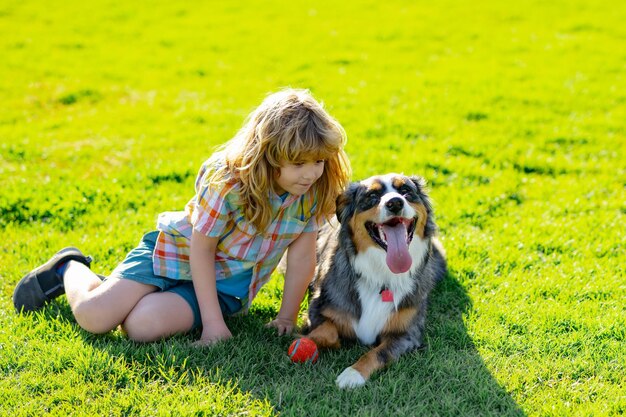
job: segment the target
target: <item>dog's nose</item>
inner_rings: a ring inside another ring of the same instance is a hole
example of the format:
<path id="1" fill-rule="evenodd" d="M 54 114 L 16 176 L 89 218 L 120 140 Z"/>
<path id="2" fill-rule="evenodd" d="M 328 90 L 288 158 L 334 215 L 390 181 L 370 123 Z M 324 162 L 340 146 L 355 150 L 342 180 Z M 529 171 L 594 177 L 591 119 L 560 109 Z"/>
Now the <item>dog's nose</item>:
<path id="1" fill-rule="evenodd" d="M 385 203 L 386 208 L 392 213 L 395 214 L 399 213 L 403 208 L 404 203 L 402 199 L 398 197 L 394 197 Z"/>

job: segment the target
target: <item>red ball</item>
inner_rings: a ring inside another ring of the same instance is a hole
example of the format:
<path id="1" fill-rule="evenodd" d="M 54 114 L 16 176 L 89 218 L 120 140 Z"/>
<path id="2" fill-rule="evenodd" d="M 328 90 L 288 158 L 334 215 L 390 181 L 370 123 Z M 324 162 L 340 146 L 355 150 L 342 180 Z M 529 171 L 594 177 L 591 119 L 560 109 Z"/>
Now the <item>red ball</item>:
<path id="1" fill-rule="evenodd" d="M 318 360 L 319 354 L 317 346 L 314 341 L 308 338 L 304 337 L 299 339 L 294 340 L 290 346 L 288 352 L 288 354 L 292 362 L 297 363 L 314 363 Z"/>

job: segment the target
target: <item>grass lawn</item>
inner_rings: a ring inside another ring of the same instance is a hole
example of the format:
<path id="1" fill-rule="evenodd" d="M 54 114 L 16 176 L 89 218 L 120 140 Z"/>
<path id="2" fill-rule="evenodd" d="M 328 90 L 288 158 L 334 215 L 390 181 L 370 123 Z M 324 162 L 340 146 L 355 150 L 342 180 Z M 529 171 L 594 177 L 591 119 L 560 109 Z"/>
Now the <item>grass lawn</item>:
<path id="1" fill-rule="evenodd" d="M 76 415 L 425 416 L 625 415 L 626 405 L 626 3 L 611 1 L 436 1 L 198 2 L 32 1 L 3 0 L 0 9 L 0 416 Z M 192 349 L 193 334 L 145 345 L 129 342 L 119 331 L 99 337 L 78 328 L 63 296 L 35 315 L 17 316 L 10 299 L 17 280 L 63 246 L 75 245 L 94 257 L 93 270 L 107 274 L 144 233 L 153 229 L 158 212 L 181 209 L 192 195 L 195 172 L 216 145 L 230 138 L 267 93 L 285 86 L 309 88 L 346 127 L 355 180 L 392 170 L 427 177 L 451 271 L 431 299 L 425 350 L 410 354 L 377 375 L 361 390 L 339 391 L 334 378 L 366 350 L 361 345 L 323 354 L 315 366 L 295 366 L 285 354 L 292 338 L 278 337 L 262 326 L 278 312 L 282 277 L 277 275 L 257 299 L 249 315 L 227 320 L 235 338 L 209 349 Z"/>

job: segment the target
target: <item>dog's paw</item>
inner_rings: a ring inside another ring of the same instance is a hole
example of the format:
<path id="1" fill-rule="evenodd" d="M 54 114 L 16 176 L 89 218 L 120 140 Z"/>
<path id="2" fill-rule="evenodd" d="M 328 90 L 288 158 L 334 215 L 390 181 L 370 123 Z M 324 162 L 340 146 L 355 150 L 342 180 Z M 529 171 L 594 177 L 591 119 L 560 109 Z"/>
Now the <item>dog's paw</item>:
<path id="1" fill-rule="evenodd" d="M 339 388 L 356 388 L 361 386 L 365 384 L 366 380 L 358 371 L 351 367 L 348 367 L 337 377 L 336 382 Z"/>

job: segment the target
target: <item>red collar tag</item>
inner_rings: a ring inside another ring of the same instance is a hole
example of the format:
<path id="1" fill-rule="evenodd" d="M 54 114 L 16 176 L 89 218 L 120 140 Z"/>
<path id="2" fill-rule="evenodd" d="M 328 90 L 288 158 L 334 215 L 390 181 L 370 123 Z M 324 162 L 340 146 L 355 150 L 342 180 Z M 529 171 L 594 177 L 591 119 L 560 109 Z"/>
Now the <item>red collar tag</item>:
<path id="1" fill-rule="evenodd" d="M 385 289 L 381 291 L 381 300 L 384 302 L 393 302 L 394 299 L 392 291 L 388 289 Z"/>

